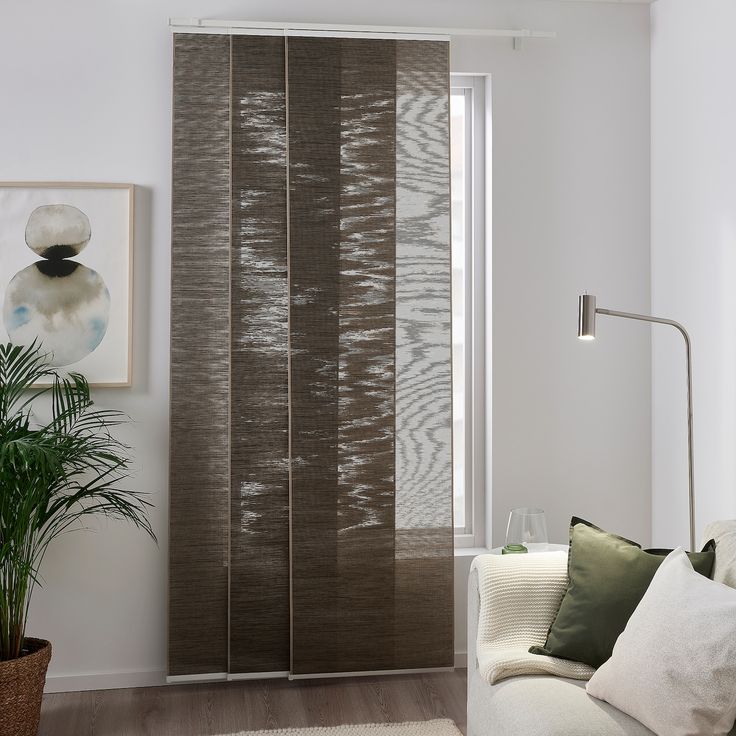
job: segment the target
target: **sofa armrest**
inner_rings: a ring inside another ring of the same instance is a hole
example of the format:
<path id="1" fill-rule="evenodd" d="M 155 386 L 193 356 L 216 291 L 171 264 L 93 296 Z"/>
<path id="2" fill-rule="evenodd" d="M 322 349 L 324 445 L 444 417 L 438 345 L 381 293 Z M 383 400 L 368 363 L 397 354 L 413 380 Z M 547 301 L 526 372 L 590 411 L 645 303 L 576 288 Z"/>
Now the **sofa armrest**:
<path id="1" fill-rule="evenodd" d="M 478 669 L 477 654 L 477 641 L 479 617 L 480 605 L 480 597 L 478 575 L 478 571 L 474 564 L 470 570 L 468 582 L 467 625 L 467 643 L 466 647 L 467 655 L 467 665 L 469 676 L 471 672 Z"/>
<path id="2" fill-rule="evenodd" d="M 551 657 L 529 654 L 529 646 L 543 646 L 567 586 L 567 552 L 547 552 L 526 555 L 482 555 L 474 559 L 471 569 L 468 596 L 468 661 L 469 673 L 477 668 L 482 678 L 492 683 L 504 678 L 521 674 L 552 674 L 578 679 L 588 679 L 594 670 L 587 665 Z"/>
<path id="3" fill-rule="evenodd" d="M 712 579 L 736 589 L 736 520 L 713 522 L 706 527 L 703 542 L 712 539 L 716 542 L 715 565 Z"/>

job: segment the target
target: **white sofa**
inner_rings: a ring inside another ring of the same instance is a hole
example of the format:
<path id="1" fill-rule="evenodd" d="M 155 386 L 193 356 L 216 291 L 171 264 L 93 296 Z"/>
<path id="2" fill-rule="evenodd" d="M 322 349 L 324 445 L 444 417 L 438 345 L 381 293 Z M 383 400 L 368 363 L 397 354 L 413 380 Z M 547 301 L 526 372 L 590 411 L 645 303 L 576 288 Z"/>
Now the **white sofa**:
<path id="1" fill-rule="evenodd" d="M 585 690 L 585 681 L 547 675 L 524 675 L 504 679 L 492 685 L 482 677 L 478 664 L 477 645 L 480 605 L 478 572 L 475 568 L 471 570 L 468 591 L 468 667 L 467 736 L 653 736 L 652 732 L 636 720 L 608 704 L 588 696 Z M 707 528 L 705 539 L 715 538 L 717 542 L 715 579 L 736 588 L 736 522 L 719 522 Z M 730 734 L 736 735 L 736 725 Z"/>

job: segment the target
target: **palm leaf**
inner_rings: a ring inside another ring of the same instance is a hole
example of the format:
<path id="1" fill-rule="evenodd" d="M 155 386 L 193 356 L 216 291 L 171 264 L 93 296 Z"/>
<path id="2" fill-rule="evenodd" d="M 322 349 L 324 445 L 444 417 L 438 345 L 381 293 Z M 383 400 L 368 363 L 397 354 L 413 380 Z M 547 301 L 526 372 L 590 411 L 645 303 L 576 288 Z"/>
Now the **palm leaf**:
<path id="1" fill-rule="evenodd" d="M 0 661 L 20 656 L 31 594 L 39 579 L 38 570 L 50 543 L 61 534 L 82 527 L 86 518 L 97 515 L 128 521 L 156 540 L 146 513 L 150 503 L 145 495 L 126 487 L 130 476 L 130 448 L 113 436 L 112 429 L 129 420 L 121 411 L 95 408 L 86 378 L 77 373 L 61 378 L 49 365 L 49 357 L 36 342 L 28 346 L 0 345 Z M 41 397 L 49 397 L 51 416 L 44 424 L 35 420 L 34 408 Z M 52 385 L 39 390 L 31 388 L 50 377 Z"/>

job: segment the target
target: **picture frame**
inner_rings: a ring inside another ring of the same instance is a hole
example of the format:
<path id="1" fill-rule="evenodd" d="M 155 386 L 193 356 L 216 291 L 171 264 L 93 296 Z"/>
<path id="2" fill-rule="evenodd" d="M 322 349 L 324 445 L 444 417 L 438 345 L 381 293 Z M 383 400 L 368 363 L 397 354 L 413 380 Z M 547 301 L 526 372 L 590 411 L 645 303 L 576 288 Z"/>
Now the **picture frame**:
<path id="1" fill-rule="evenodd" d="M 133 250 L 135 213 L 135 185 L 127 183 L 72 182 L 13 182 L 0 182 L 0 341 L 27 344 L 35 339 L 48 348 L 53 367 L 62 374 L 80 372 L 93 387 L 128 387 L 132 385 Z"/>

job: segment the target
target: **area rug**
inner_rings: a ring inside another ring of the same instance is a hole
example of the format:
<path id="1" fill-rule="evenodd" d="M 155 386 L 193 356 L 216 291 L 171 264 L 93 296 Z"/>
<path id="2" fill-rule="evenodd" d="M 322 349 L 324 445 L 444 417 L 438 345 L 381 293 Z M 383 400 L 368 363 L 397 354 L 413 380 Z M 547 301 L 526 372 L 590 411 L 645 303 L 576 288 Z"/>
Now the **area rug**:
<path id="1" fill-rule="evenodd" d="M 462 736 L 453 721 L 448 719 L 436 719 L 428 721 L 396 723 L 351 724 L 332 727 L 292 728 L 241 732 L 232 736 L 380 736 Z"/>

